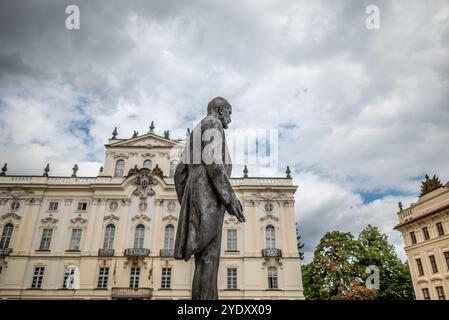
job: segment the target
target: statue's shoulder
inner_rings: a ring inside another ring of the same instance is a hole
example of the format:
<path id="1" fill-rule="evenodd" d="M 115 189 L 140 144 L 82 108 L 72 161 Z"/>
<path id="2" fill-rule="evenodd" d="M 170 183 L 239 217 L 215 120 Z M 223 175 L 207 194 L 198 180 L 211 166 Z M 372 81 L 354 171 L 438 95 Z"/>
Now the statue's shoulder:
<path id="1" fill-rule="evenodd" d="M 207 115 L 201 122 L 201 127 L 203 131 L 209 129 L 213 128 L 218 130 L 223 131 L 223 127 L 221 121 L 219 120 L 215 117 L 211 115 Z"/>

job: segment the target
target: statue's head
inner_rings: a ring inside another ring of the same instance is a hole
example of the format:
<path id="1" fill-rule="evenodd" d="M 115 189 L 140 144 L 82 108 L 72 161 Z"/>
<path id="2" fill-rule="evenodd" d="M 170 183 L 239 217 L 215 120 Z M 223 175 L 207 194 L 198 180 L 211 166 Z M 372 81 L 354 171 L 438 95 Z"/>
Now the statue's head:
<path id="1" fill-rule="evenodd" d="M 208 115 L 212 115 L 214 116 L 221 121 L 223 128 L 227 129 L 228 125 L 231 121 L 231 117 L 230 116 L 232 112 L 232 107 L 229 102 L 225 99 L 221 97 L 217 97 L 213 99 L 208 103 L 207 112 Z"/>

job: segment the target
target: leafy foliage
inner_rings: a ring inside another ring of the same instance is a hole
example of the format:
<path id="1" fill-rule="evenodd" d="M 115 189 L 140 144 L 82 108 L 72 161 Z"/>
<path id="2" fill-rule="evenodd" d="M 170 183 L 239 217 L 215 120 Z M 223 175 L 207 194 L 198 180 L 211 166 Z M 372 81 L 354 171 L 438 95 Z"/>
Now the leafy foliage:
<path id="1" fill-rule="evenodd" d="M 408 266 L 400 261 L 395 252 L 393 246 L 388 243 L 388 238 L 375 227 L 368 225 L 359 235 L 358 239 L 354 239 L 353 234 L 336 231 L 325 233 L 315 250 L 313 261 L 307 265 L 303 266 L 303 277 L 304 293 L 307 299 L 369 300 L 380 299 L 415 299 Z M 366 287 L 365 282 L 369 274 L 365 273 L 366 268 L 373 265 L 379 268 L 380 290 Z"/>

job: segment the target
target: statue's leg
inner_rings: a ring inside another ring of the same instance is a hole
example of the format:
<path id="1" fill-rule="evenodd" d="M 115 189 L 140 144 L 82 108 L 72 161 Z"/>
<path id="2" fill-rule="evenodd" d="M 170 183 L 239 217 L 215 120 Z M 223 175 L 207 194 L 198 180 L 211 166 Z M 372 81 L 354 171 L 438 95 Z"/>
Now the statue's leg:
<path id="1" fill-rule="evenodd" d="M 217 281 L 221 246 L 221 229 L 212 240 L 202 251 L 195 255 L 195 270 L 192 288 L 192 300 L 214 300 L 218 299 Z"/>

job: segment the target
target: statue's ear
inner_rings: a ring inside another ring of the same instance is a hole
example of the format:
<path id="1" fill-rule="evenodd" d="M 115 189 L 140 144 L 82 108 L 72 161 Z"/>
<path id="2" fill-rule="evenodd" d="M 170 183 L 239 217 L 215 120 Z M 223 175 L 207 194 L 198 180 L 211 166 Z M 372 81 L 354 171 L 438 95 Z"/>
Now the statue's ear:
<path id="1" fill-rule="evenodd" d="M 219 106 L 217 110 L 218 114 L 221 115 L 223 114 L 223 109 L 224 107 L 223 106 Z"/>

